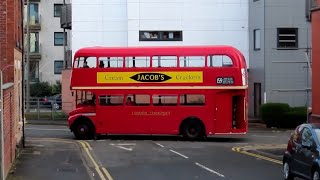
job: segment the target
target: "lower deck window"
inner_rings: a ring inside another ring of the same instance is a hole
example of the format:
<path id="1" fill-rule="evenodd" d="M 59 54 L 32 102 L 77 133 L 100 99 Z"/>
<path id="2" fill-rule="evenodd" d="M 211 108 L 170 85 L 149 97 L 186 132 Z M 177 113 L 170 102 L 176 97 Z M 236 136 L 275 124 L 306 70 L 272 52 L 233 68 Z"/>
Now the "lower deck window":
<path id="1" fill-rule="evenodd" d="M 121 95 L 103 95 L 99 96 L 99 104 L 102 106 L 110 106 L 119 105 L 123 105 L 123 98 L 125 98 Z"/>
<path id="2" fill-rule="evenodd" d="M 203 95 L 186 94 L 185 94 L 180 96 L 180 104 L 183 105 L 205 105 L 205 96 Z"/>
<path id="3" fill-rule="evenodd" d="M 152 100 L 153 98 L 153 105 L 158 106 L 174 106 L 178 104 L 178 96 L 172 95 L 153 95 Z"/>

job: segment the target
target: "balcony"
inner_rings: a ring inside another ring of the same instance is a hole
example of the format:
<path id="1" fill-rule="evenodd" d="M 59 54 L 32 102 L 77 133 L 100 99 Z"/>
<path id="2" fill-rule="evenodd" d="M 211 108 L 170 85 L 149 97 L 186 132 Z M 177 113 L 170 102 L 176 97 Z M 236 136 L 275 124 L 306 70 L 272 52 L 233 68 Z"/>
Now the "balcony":
<path id="1" fill-rule="evenodd" d="M 71 30 L 72 28 L 72 9 L 71 4 L 66 4 L 62 6 L 61 11 L 61 15 L 60 20 L 61 28 L 63 28 Z"/>
<path id="2" fill-rule="evenodd" d="M 39 16 L 30 16 L 29 25 L 30 30 L 37 30 L 37 31 L 41 30 L 41 15 L 37 15 Z"/>
<path id="3" fill-rule="evenodd" d="M 32 31 L 40 31 L 41 29 L 41 15 L 37 15 L 39 16 L 30 16 L 29 23 L 29 30 Z M 24 24 L 24 30 L 26 34 L 27 28 L 27 21 L 25 17 Z"/>
<path id="4" fill-rule="evenodd" d="M 41 59 L 41 45 L 38 43 L 34 43 L 32 44 L 31 42 L 30 47 L 29 56 L 30 60 L 35 61 L 40 61 Z"/>
<path id="5" fill-rule="evenodd" d="M 29 3 L 37 3 L 41 2 L 41 0 L 29 0 Z M 27 5 L 27 0 L 24 0 L 24 4 Z"/>

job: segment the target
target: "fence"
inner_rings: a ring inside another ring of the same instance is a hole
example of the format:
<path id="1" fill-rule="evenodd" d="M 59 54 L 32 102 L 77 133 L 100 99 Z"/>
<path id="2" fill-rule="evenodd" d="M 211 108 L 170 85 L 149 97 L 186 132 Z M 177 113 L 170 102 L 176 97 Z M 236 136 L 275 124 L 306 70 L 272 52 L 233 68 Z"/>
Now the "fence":
<path id="1" fill-rule="evenodd" d="M 55 99 L 51 100 L 48 100 L 44 98 L 40 98 L 38 97 L 36 98 L 30 98 L 29 101 L 26 101 L 26 107 L 29 107 L 29 109 L 26 109 L 25 115 L 27 120 L 67 120 L 68 116 L 67 112 L 62 110 L 62 108 L 66 109 L 70 109 L 73 105 L 73 103 L 71 102 L 64 102 L 60 100 Z"/>

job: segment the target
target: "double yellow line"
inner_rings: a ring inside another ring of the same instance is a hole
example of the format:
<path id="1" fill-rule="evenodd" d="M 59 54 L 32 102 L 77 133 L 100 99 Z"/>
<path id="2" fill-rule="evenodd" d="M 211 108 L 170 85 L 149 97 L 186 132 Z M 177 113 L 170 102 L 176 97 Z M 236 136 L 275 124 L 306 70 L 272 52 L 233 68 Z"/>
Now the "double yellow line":
<path id="1" fill-rule="evenodd" d="M 272 162 L 278 164 L 282 165 L 283 164 L 282 161 L 281 161 L 271 158 L 261 155 L 245 151 L 243 151 L 241 147 L 235 147 L 231 149 L 234 151 L 242 154 L 243 154 L 255 157 L 261 159 Z"/>
<path id="2" fill-rule="evenodd" d="M 95 169 L 99 175 L 101 179 L 102 180 L 113 180 L 113 179 L 110 174 L 107 170 L 106 168 L 102 167 L 100 167 L 93 157 L 91 153 L 89 152 L 93 150 L 92 149 L 89 143 L 85 141 L 78 141 L 82 146 L 86 152 L 89 158 L 93 164 L 95 168 Z"/>

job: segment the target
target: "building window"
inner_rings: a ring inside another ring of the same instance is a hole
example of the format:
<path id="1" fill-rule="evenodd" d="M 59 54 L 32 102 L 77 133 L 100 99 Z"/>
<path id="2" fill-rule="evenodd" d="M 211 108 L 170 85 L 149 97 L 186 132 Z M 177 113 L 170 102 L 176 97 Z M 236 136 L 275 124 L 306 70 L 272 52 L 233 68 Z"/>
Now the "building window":
<path id="1" fill-rule="evenodd" d="M 54 17 L 61 17 L 61 7 L 64 5 L 60 4 L 54 4 Z"/>
<path id="2" fill-rule="evenodd" d="M 61 72 L 63 68 L 63 61 L 61 60 L 58 60 L 54 61 L 54 74 L 61 74 Z"/>
<path id="3" fill-rule="evenodd" d="M 64 42 L 64 37 L 63 32 L 55 32 L 54 35 L 54 45 L 57 46 L 63 46 Z M 65 36 L 66 38 L 66 33 Z"/>
<path id="4" fill-rule="evenodd" d="M 29 49 L 30 51 L 28 52 L 33 53 L 40 53 L 40 49 L 39 38 L 39 32 L 31 32 L 29 37 L 30 39 L 30 44 Z"/>
<path id="5" fill-rule="evenodd" d="M 40 23 L 39 7 L 39 5 L 35 3 L 30 3 L 29 6 L 29 17 L 30 15 L 29 19 L 30 17 L 29 21 L 30 25 L 36 25 Z"/>
<path id="6" fill-rule="evenodd" d="M 296 28 L 278 28 L 277 31 L 278 38 L 277 39 L 277 48 L 282 49 L 297 49 L 298 47 L 298 29 Z"/>
<path id="7" fill-rule="evenodd" d="M 30 61 L 29 70 L 30 74 L 29 72 L 29 78 L 31 82 L 39 82 L 39 61 Z"/>
<path id="8" fill-rule="evenodd" d="M 261 38 L 260 33 L 260 29 L 255 29 L 254 32 L 254 50 L 260 50 L 261 46 L 260 48 L 261 45 L 261 41 L 260 43 Z"/>
<path id="9" fill-rule="evenodd" d="M 142 41 L 182 41 L 182 31 L 140 31 L 139 34 L 139 40 Z"/>

